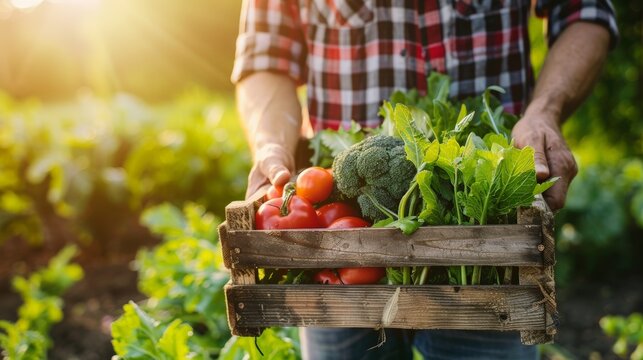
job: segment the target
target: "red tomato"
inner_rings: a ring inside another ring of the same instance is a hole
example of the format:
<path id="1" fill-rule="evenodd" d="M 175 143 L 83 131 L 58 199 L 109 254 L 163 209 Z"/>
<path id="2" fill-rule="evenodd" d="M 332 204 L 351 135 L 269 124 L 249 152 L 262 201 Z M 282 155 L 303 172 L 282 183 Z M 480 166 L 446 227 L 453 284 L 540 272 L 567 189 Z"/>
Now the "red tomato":
<path id="1" fill-rule="evenodd" d="M 278 198 L 269 200 L 260 206 L 255 216 L 257 230 L 286 229 L 319 228 L 320 224 L 314 208 L 309 201 L 294 194 L 288 203 L 286 215 L 281 213 L 281 209 L 283 202 L 283 198 Z"/>
<path id="2" fill-rule="evenodd" d="M 314 204 L 326 200 L 330 195 L 333 189 L 333 176 L 323 168 L 319 167 L 310 167 L 301 172 L 298 176 L 296 182 L 296 194 L 307 199 Z"/>
<path id="3" fill-rule="evenodd" d="M 270 200 L 271 199 L 278 198 L 282 197 L 283 191 L 283 186 L 279 186 L 271 185 L 268 189 L 266 195 L 266 199 Z"/>
<path id="4" fill-rule="evenodd" d="M 386 274 L 385 268 L 375 267 L 363 267 L 361 268 L 340 268 L 338 271 L 339 277 L 342 283 L 349 285 L 371 284 L 378 283 Z M 352 217 L 343 217 L 336 220 L 327 228 L 332 229 L 339 229 L 363 227 L 367 227 L 371 225 L 364 220 L 358 217 Z"/>
<path id="5" fill-rule="evenodd" d="M 320 271 L 314 275 L 313 280 L 315 283 L 324 284 L 329 284 L 336 285 L 341 284 L 341 283 L 339 279 L 333 270 L 329 269 L 325 269 Z"/>
<path id="6" fill-rule="evenodd" d="M 323 227 L 327 227 L 336 220 L 340 218 L 349 216 L 356 217 L 360 216 L 360 213 L 351 206 L 341 202 L 335 202 L 324 205 L 317 209 L 317 214 Z"/>
<path id="7" fill-rule="evenodd" d="M 359 268 L 339 268 L 338 273 L 342 283 L 348 285 L 374 284 L 379 282 L 386 274 L 385 268 L 375 267 L 363 267 Z"/>
<path id="8" fill-rule="evenodd" d="M 370 225 L 368 222 L 358 217 L 350 216 L 345 216 L 347 217 L 342 217 L 332 222 L 328 227 L 330 229 L 346 229 L 350 228 L 369 227 Z"/>

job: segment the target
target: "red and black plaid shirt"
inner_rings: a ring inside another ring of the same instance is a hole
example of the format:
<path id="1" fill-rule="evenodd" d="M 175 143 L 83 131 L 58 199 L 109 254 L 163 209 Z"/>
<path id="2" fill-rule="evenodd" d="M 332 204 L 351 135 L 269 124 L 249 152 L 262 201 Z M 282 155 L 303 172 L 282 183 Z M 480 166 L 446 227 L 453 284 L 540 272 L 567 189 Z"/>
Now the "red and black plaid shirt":
<path id="1" fill-rule="evenodd" d="M 314 129 L 335 128 L 355 120 L 368 127 L 377 126 L 381 121 L 377 115 L 379 106 L 393 91 L 415 88 L 421 93 L 426 90 L 426 79 L 430 71 L 446 72 L 452 79 L 450 93 L 458 98 L 475 96 L 491 85 L 499 85 L 508 91 L 500 97 L 506 111 L 517 114 L 523 111 L 534 84 L 529 48 L 528 23 L 531 0 L 245 0 L 243 6 L 240 31 L 232 79 L 235 83 L 253 72 L 268 71 L 286 74 L 298 83 L 307 85 L 309 115 Z M 566 26 L 576 21 L 586 21 L 604 25 L 612 33 L 612 44 L 618 35 L 613 7 L 609 0 L 536 0 L 536 14 L 548 17 L 548 37 L 551 45 Z"/>

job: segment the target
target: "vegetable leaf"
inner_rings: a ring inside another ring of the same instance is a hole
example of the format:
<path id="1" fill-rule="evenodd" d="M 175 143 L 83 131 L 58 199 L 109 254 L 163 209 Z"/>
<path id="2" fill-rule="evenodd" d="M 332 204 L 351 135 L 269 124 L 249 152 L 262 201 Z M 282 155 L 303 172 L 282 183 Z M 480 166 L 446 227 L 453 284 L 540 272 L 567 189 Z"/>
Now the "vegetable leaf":
<path id="1" fill-rule="evenodd" d="M 417 168 L 421 168 L 426 151 L 429 147 L 430 144 L 422 132 L 415 126 L 415 122 L 408 107 L 400 104 L 395 107 L 394 122 L 395 120 L 395 127 L 405 144 L 405 150 L 407 157 Z"/>
<path id="2" fill-rule="evenodd" d="M 386 227 L 392 227 L 400 229 L 405 235 L 411 235 L 424 223 L 415 216 L 408 216 L 394 221 L 389 223 Z"/>
<path id="3" fill-rule="evenodd" d="M 536 185 L 533 191 L 533 196 L 540 194 L 544 192 L 553 186 L 560 178 L 561 177 L 554 177 Z"/>
<path id="4" fill-rule="evenodd" d="M 345 130 L 341 129 L 337 132 L 333 131 L 321 131 L 321 142 L 330 149 L 333 157 L 345 150 L 349 148 L 354 144 L 364 139 L 364 134 L 361 132 L 362 128 L 358 123 L 352 122 L 349 130 Z"/>
<path id="5" fill-rule="evenodd" d="M 534 167 L 533 148 L 527 147 L 520 150 L 512 147 L 503 148 L 494 143 L 494 149 L 490 151 L 480 150 L 476 153 L 480 155 L 475 173 L 475 180 L 466 199 L 465 208 L 465 214 L 474 218 L 481 224 L 486 224 L 488 218 L 504 215 L 518 207 L 530 205 L 533 200 L 533 191 L 536 185 L 536 180 Z"/>
<path id="6" fill-rule="evenodd" d="M 436 165 L 447 173 L 452 183 L 454 183 L 455 179 L 456 163 L 456 159 L 460 156 L 461 152 L 461 148 L 457 141 L 453 137 L 445 143 L 440 143 L 440 150 Z"/>
<path id="7" fill-rule="evenodd" d="M 417 174 L 417 180 L 423 200 L 424 205 L 419 217 L 421 219 L 428 225 L 437 225 L 442 224 L 443 220 L 442 212 L 442 208 L 437 195 L 431 187 L 433 173 L 427 170 L 423 170 Z"/>
<path id="8" fill-rule="evenodd" d="M 450 80 L 449 76 L 434 71 L 430 73 L 427 82 L 427 97 L 444 102 L 447 100 L 449 94 Z"/>

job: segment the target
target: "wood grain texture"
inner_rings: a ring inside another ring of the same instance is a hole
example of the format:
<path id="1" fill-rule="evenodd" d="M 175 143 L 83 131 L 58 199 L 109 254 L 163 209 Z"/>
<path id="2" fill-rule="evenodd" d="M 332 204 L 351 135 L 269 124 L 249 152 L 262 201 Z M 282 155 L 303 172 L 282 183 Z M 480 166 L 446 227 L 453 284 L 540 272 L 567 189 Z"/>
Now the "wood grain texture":
<path id="1" fill-rule="evenodd" d="M 351 327 L 376 328 L 381 325 L 382 312 L 386 303 L 394 294 L 398 286 L 378 285 L 345 286 L 321 285 L 258 285 L 241 286 L 231 285 L 226 287 L 227 296 L 238 315 L 237 324 L 244 327 L 271 326 L 328 327 Z M 531 330 L 545 329 L 544 309 L 539 302 L 542 298 L 537 286 L 400 286 L 400 291 L 397 312 L 389 328 L 426 329 Z"/>
<path id="2" fill-rule="evenodd" d="M 422 227 L 412 235 L 404 235 L 398 229 L 388 228 L 372 228 L 329 230 L 235 231 L 228 229 L 226 243 L 229 248 L 230 259 L 225 265 L 234 268 L 301 268 L 367 266 L 464 265 L 536 266 L 542 264 L 542 255 L 538 248 L 541 243 L 541 227 L 537 225 L 489 225 L 485 226 L 442 226 Z"/>
<path id="3" fill-rule="evenodd" d="M 538 286 L 541 292 L 542 300 L 543 314 L 546 326 L 545 329 L 534 331 L 521 331 L 521 339 L 522 343 L 530 345 L 537 344 L 552 343 L 558 327 L 558 321 L 557 308 L 555 298 L 555 286 L 553 268 L 555 261 L 554 255 L 555 251 L 553 214 L 541 196 L 538 197 L 531 208 L 519 209 L 517 219 L 519 224 L 541 224 L 543 240 L 542 238 L 543 262 L 544 266 L 534 267 L 519 267 L 519 283 L 522 285 L 534 285 Z"/>
<path id="4" fill-rule="evenodd" d="M 236 251 L 228 246 L 228 235 L 229 229 L 236 230 L 249 230 L 254 229 L 255 225 L 254 217 L 256 209 L 260 204 L 265 193 L 265 188 L 244 201 L 236 201 L 229 204 L 225 209 L 226 221 L 220 225 L 218 229 L 224 262 L 231 270 L 230 284 L 245 285 L 251 285 L 256 283 L 257 270 L 253 268 L 237 269 L 229 262 L 233 261 L 231 255 Z M 228 321 L 232 334 L 242 336 L 260 336 L 264 329 L 258 326 L 252 327 L 246 327 L 238 324 L 237 320 L 239 316 L 234 307 L 229 305 L 231 300 L 226 297 Z"/>

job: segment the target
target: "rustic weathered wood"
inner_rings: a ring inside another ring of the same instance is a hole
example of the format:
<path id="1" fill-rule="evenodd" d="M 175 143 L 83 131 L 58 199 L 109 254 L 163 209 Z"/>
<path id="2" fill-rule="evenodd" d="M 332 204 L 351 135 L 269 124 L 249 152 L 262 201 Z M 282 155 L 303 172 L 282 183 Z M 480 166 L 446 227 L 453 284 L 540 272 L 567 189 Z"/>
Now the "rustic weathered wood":
<path id="1" fill-rule="evenodd" d="M 243 201 L 235 201 L 231 203 L 225 208 L 226 222 L 220 226 L 219 231 L 222 247 L 224 259 L 224 263 L 228 268 L 236 270 L 236 268 L 231 262 L 235 252 L 239 250 L 229 245 L 230 235 L 230 231 L 237 230 L 250 230 L 254 229 L 255 219 L 255 211 L 260 204 L 266 191 L 259 191 L 248 199 Z M 255 282 L 256 271 L 252 271 L 254 269 L 247 269 L 251 271 L 231 271 L 231 279 L 234 284 L 251 284 Z"/>
<path id="2" fill-rule="evenodd" d="M 370 228 L 335 230 L 228 231 L 227 244 L 231 249 L 228 265 L 234 268 L 303 268 L 361 266 L 420 266 L 428 264 L 435 265 L 498 265 L 505 266 L 531 265 L 536 266 L 542 264 L 542 255 L 538 248 L 541 243 L 541 228 L 537 225 L 491 225 L 462 227 L 446 226 L 422 227 L 410 236 L 402 234 L 398 229 L 388 228 Z"/>
<path id="3" fill-rule="evenodd" d="M 245 201 L 234 201 L 225 207 L 226 221 L 219 226 L 219 236 L 221 243 L 224 262 L 231 270 L 231 275 L 230 284 L 243 285 L 251 285 L 256 283 L 257 270 L 253 268 L 239 269 L 233 267 L 231 260 L 231 255 L 235 250 L 228 245 L 229 234 L 229 230 L 250 230 L 254 229 L 254 216 L 256 208 L 258 207 L 265 193 L 265 189 L 258 192 Z M 234 335 L 247 336 L 259 336 L 263 330 L 261 327 L 246 327 L 238 325 L 237 320 L 239 316 L 234 307 L 227 306 L 227 312 L 229 324 Z M 229 304 L 230 300 L 226 298 L 226 302 Z"/>
<path id="4" fill-rule="evenodd" d="M 535 331 L 521 331 L 521 341 L 525 344 L 540 344 L 553 342 L 558 323 L 557 318 L 557 312 L 555 300 L 555 286 L 553 268 L 555 261 L 555 257 L 553 219 L 553 215 L 542 197 L 539 196 L 531 208 L 519 209 L 518 214 L 518 224 L 540 224 L 542 228 L 542 243 L 541 247 L 543 254 L 543 266 L 533 267 L 523 267 L 519 268 L 519 283 L 522 285 L 537 285 L 541 291 L 542 300 L 540 305 L 544 310 L 543 314 L 546 326 L 546 329 Z"/>
<path id="5" fill-rule="evenodd" d="M 520 330 L 523 343 L 532 344 L 550 342 L 555 334 L 557 323 L 553 276 L 554 253 L 553 218 L 542 198 L 532 207 L 518 210 L 518 225 L 471 226 L 463 227 L 446 226 L 421 228 L 412 236 L 403 235 L 396 229 L 301 230 L 254 231 L 254 213 L 260 202 L 260 196 L 245 201 L 232 203 L 226 209 L 226 222 L 219 228 L 226 266 L 231 269 L 232 278 L 225 290 L 228 308 L 228 318 L 233 334 L 244 336 L 258 336 L 265 326 L 374 327 L 382 326 L 382 311 L 387 301 L 400 289 L 396 315 L 388 327 L 419 329 L 463 329 Z M 519 266 L 520 286 L 405 286 L 383 285 L 355 286 L 290 285 L 256 285 L 256 268 L 300 268 L 366 266 L 409 266 L 426 264 L 439 265 L 478 265 Z"/>
<path id="6" fill-rule="evenodd" d="M 382 313 L 386 303 L 394 294 L 398 286 L 378 285 L 345 286 L 321 285 L 262 285 L 236 286 L 226 286 L 226 295 L 238 313 L 237 324 L 245 327 L 264 326 L 351 327 L 376 328 L 381 325 Z M 545 328 L 544 308 L 537 303 L 543 298 L 537 286 L 400 286 L 398 309 L 389 328 L 423 329 L 533 330 Z"/>

